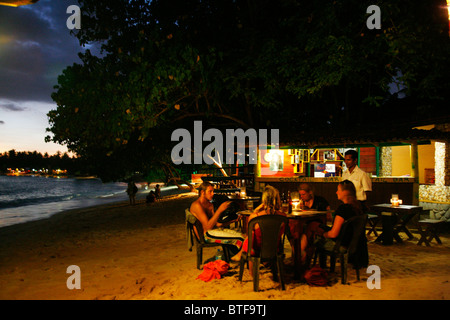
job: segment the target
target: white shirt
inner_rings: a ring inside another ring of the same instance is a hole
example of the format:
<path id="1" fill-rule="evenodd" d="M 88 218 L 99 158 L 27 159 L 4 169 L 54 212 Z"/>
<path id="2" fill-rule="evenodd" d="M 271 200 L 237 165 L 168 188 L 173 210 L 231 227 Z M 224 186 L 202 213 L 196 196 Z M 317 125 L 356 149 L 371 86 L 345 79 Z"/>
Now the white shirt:
<path id="1" fill-rule="evenodd" d="M 357 200 L 362 201 L 367 200 L 366 191 L 372 191 L 372 183 L 370 178 L 367 173 L 362 170 L 356 165 L 351 174 L 348 169 L 342 174 L 342 180 L 348 180 L 352 181 L 356 189 L 356 194 Z"/>

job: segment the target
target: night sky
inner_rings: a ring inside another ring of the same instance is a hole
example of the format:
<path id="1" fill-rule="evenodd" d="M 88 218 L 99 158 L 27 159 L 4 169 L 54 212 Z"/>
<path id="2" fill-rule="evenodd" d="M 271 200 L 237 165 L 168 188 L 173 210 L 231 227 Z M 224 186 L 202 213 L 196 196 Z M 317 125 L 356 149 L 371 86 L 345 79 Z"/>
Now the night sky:
<path id="1" fill-rule="evenodd" d="M 53 86 L 57 85 L 57 78 L 65 67 L 80 62 L 77 54 L 85 48 L 80 47 L 77 39 L 71 35 L 66 23 L 71 14 L 65 13 L 70 5 L 78 5 L 78 0 L 41 0 L 35 4 L 15 8 L 0 5 L 0 153 L 14 149 L 18 151 L 35 151 L 52 154 L 57 151 L 66 152 L 66 147 L 52 143 L 45 143 L 44 138 L 48 133 L 44 130 L 49 126 L 46 114 L 52 109 L 56 109 L 56 105 L 51 98 Z M 90 48 L 94 54 L 99 53 L 94 48 Z"/>
<path id="2" fill-rule="evenodd" d="M 53 90 L 53 86 L 57 84 L 57 78 L 65 67 L 80 62 L 77 53 L 85 49 L 80 47 L 77 39 L 71 35 L 65 23 L 71 15 L 66 13 L 67 9 L 70 5 L 78 5 L 78 0 L 41 0 L 35 4 L 19 7 L 0 6 L 0 153 L 14 149 L 18 151 L 30 151 L 47 152 L 51 155 L 58 151 L 63 152 L 67 151 L 66 147 L 52 143 L 45 143 L 44 138 L 48 134 L 45 130 L 48 126 L 47 112 L 57 107 L 51 98 Z"/>

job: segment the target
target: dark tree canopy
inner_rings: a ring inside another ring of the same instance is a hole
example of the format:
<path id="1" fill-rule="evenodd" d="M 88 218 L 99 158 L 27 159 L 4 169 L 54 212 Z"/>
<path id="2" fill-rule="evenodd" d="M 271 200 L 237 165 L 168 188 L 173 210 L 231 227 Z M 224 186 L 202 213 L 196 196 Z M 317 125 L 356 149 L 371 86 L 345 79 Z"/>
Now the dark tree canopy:
<path id="1" fill-rule="evenodd" d="M 102 43 L 103 57 L 94 57 L 89 51 L 81 55 L 82 63 L 67 67 L 59 78 L 52 97 L 59 107 L 48 114 L 53 141 L 67 145 L 70 150 L 99 164 L 98 171 L 117 172 L 111 179 L 139 170 L 149 170 L 160 163 L 170 163 L 171 133 L 175 128 L 192 128 L 193 120 L 204 120 L 204 127 L 225 128 L 277 128 L 283 133 L 316 131 L 326 134 L 353 129 L 368 130 L 372 128 L 392 125 L 389 119 L 396 116 L 408 123 L 423 119 L 449 115 L 448 108 L 441 108 L 449 101 L 450 83 L 446 78 L 450 69 L 448 58 L 450 51 L 447 14 L 444 1 L 376 1 L 381 10 L 381 30 L 369 30 L 366 25 L 368 7 L 373 1 L 349 0 L 282 1 L 196 0 L 80 0 L 82 15 L 82 29 L 74 33 L 82 45 Z M 395 81 L 404 90 L 394 94 L 389 91 Z"/>

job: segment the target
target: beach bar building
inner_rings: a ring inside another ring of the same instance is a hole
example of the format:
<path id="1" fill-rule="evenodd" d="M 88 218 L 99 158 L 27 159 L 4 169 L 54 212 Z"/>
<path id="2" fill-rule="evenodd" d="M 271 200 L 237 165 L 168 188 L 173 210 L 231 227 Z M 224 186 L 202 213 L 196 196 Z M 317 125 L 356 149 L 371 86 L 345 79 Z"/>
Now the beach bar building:
<path id="1" fill-rule="evenodd" d="M 348 136 L 341 135 L 326 137 L 299 135 L 292 135 L 287 138 L 282 138 L 279 149 L 259 149 L 258 160 L 254 174 L 254 190 L 261 192 L 266 185 L 272 185 L 282 193 L 297 191 L 299 184 L 305 182 L 312 186 L 315 194 L 325 197 L 335 209 L 338 205 L 336 194 L 337 185 L 345 165 L 343 161 L 345 152 L 350 149 L 357 150 L 359 155 L 358 164 L 361 169 L 368 173 L 372 181 L 372 191 L 368 199 L 368 205 L 389 203 L 392 195 L 397 193 L 403 204 L 420 205 L 427 209 L 431 209 L 430 214 L 432 218 L 450 221 L 450 124 L 442 124 L 410 129 L 404 129 Z"/>

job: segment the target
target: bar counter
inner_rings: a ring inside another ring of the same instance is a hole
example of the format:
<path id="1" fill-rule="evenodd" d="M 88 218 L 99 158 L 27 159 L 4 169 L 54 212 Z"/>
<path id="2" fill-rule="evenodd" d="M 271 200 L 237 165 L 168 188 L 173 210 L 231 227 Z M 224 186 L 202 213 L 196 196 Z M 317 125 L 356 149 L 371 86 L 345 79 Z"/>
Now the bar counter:
<path id="1" fill-rule="evenodd" d="M 262 190 L 265 185 L 271 185 L 279 190 L 280 194 L 294 191 L 298 191 L 298 186 L 302 183 L 309 183 L 313 188 L 314 194 L 322 196 L 328 201 L 332 209 L 336 209 L 340 203 L 337 199 L 336 193 L 338 184 L 342 178 L 340 177 L 327 177 L 323 178 L 305 177 L 296 176 L 292 177 L 273 177 L 265 176 L 263 177 L 255 177 L 255 191 Z M 414 186 L 415 178 L 411 177 L 372 177 L 372 191 L 368 196 L 367 204 L 370 205 L 389 202 L 392 194 L 398 194 L 403 203 L 413 204 L 414 194 Z"/>

